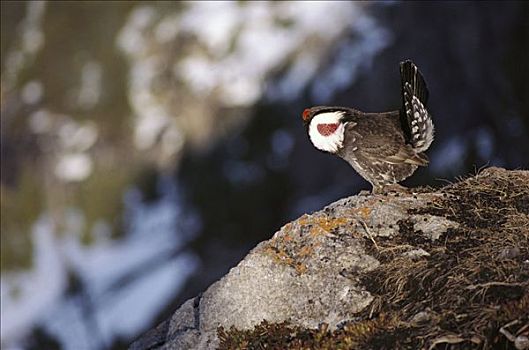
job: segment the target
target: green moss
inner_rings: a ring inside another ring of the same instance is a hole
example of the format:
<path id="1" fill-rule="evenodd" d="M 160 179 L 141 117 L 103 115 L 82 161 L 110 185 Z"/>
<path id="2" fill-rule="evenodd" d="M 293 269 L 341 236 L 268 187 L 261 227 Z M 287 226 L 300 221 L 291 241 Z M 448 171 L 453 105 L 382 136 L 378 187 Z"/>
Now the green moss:
<path id="1" fill-rule="evenodd" d="M 226 331 L 222 326 L 218 328 L 217 332 L 220 342 L 218 350 L 277 349 L 293 349 L 297 350 L 306 349 L 368 349 L 370 344 L 377 344 L 376 349 L 392 349 L 395 344 L 411 342 L 410 332 L 396 323 L 396 319 L 382 315 L 374 320 L 367 320 L 356 322 L 346 322 L 336 329 L 331 331 L 325 322 L 315 329 L 309 329 L 294 325 L 289 322 L 271 323 L 264 321 L 250 330 L 238 330 L 233 327 Z M 383 339 L 390 339 L 394 341 L 390 343 L 384 343 Z"/>

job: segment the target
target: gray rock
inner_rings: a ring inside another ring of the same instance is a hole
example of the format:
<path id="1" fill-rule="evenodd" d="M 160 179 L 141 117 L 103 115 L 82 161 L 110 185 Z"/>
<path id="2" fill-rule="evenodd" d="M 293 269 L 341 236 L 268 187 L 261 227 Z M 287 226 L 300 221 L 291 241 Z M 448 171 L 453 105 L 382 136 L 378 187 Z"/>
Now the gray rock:
<path id="1" fill-rule="evenodd" d="M 264 320 L 275 322 L 289 321 L 293 324 L 313 329 L 324 321 L 332 328 L 370 305 L 373 297 L 362 284 L 358 275 L 379 267 L 379 262 L 366 252 L 366 245 L 371 244 L 377 249 L 377 240 L 399 235 L 400 220 L 411 220 L 414 230 L 428 239 L 437 240 L 448 228 L 458 226 L 455 222 L 431 215 L 410 215 L 407 211 L 429 205 L 438 195 L 434 193 L 400 194 L 355 196 L 340 200 L 311 215 L 305 215 L 281 228 L 270 240 L 262 242 L 222 279 L 210 286 L 203 295 L 185 302 L 166 325 L 157 332 L 147 334 L 131 345 L 131 349 L 215 349 L 218 345 L 217 328 L 234 326 L 239 329 L 250 329 Z M 427 251 L 410 248 L 407 253 L 410 259 L 428 255 Z"/>
<path id="2" fill-rule="evenodd" d="M 450 228 L 455 228 L 459 227 L 459 224 L 442 217 L 431 215 L 415 215 L 410 218 L 414 223 L 414 229 L 418 231 L 422 231 L 426 235 L 432 240 L 437 240 L 445 232 Z"/>

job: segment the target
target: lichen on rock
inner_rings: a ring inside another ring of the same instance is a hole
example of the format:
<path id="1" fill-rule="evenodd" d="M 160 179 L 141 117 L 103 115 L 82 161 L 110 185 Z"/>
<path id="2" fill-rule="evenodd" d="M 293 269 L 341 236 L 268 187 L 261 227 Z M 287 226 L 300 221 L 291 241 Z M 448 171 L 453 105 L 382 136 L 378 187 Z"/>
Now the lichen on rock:
<path id="1" fill-rule="evenodd" d="M 283 349 L 464 349 L 519 349 L 529 329 L 529 172 L 489 168 L 477 175 L 439 189 L 422 188 L 410 193 L 395 193 L 384 195 L 353 196 L 333 203 L 322 210 L 302 217 L 284 226 L 273 237 L 254 248 L 241 263 L 199 297 L 187 302 L 175 314 L 167 327 L 159 327 L 161 335 L 145 337 L 132 345 L 131 349 L 170 349 L 187 348 L 210 349 L 251 349 L 260 348 Z"/>

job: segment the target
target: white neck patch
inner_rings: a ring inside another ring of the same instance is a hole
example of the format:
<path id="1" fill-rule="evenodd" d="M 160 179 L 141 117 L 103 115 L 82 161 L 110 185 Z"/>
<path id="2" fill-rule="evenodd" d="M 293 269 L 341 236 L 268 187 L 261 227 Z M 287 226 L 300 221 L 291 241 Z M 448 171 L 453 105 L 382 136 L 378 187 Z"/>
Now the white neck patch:
<path id="1" fill-rule="evenodd" d="M 311 121 L 309 127 L 309 137 L 314 146 L 320 150 L 332 153 L 336 153 L 343 145 L 345 126 L 340 120 L 343 115 L 343 112 L 328 112 L 317 114 Z M 327 131 L 322 133 L 321 131 Z"/>

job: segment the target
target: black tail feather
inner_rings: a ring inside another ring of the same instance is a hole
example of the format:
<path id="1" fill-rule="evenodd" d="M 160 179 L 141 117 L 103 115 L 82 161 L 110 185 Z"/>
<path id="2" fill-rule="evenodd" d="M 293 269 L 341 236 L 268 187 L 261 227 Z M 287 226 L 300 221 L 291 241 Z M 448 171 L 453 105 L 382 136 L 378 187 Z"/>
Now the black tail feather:
<path id="1" fill-rule="evenodd" d="M 407 143 L 411 144 L 417 151 L 422 152 L 426 150 L 432 142 L 434 130 L 432 120 L 426 108 L 429 93 L 424 79 L 415 64 L 409 60 L 400 63 L 402 104 L 400 116 L 402 129 L 404 130 Z"/>
<path id="2" fill-rule="evenodd" d="M 429 94 L 426 84 L 422 75 L 414 63 L 409 60 L 400 63 L 400 68 L 402 89 L 402 93 L 404 96 L 404 91 L 405 83 L 409 83 L 411 86 L 412 94 L 417 97 L 421 101 L 424 106 L 426 106 Z"/>

